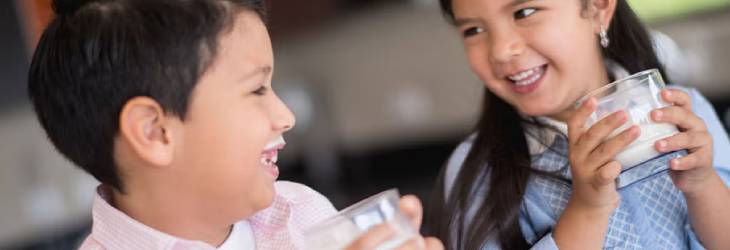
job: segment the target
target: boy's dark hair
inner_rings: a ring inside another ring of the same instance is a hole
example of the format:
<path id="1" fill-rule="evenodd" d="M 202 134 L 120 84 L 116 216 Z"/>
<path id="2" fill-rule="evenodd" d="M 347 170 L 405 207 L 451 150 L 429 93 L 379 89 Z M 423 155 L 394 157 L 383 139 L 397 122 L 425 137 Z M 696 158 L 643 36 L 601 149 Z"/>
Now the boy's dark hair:
<path id="1" fill-rule="evenodd" d="M 119 127 L 119 115 L 125 103 L 133 97 L 145 96 L 156 100 L 166 112 L 177 115 L 184 120 L 192 91 L 200 78 L 215 58 L 220 35 L 230 30 L 236 15 L 243 10 L 253 11 L 265 20 L 265 0 L 103 0 L 69 1 L 54 0 L 53 7 L 57 15 L 43 32 L 32 59 L 28 80 L 29 95 L 41 125 L 59 152 L 100 181 L 122 191 L 124 190 L 114 157 L 114 143 Z"/>

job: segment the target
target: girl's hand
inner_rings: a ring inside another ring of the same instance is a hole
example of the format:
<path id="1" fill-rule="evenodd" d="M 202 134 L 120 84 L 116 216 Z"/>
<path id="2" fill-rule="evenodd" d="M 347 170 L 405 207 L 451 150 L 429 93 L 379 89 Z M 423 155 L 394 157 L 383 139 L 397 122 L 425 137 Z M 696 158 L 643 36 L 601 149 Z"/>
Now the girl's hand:
<path id="1" fill-rule="evenodd" d="M 619 111 L 608 116 L 588 128 L 585 127 L 586 120 L 594 111 L 596 107 L 596 98 L 590 98 L 572 116 L 568 122 L 568 133 L 571 170 L 573 181 L 573 193 L 568 204 L 583 211 L 604 211 L 607 217 L 618 205 L 620 198 L 616 189 L 615 180 L 621 172 L 621 164 L 611 159 L 618 153 L 638 137 L 640 133 L 638 127 L 634 126 L 612 138 L 606 139 L 609 135 L 627 121 L 627 115 L 625 111 Z"/>
<path id="2" fill-rule="evenodd" d="M 590 98 L 571 116 L 568 122 L 569 157 L 573 182 L 572 187 L 573 191 L 566 207 L 556 224 L 553 233 L 556 244 L 562 249 L 599 249 L 603 247 L 603 243 L 608 227 L 609 217 L 618 206 L 620 197 L 616 189 L 615 181 L 621 170 L 621 165 L 616 161 L 612 160 L 615 155 L 637 138 L 640 132 L 636 125 L 607 140 L 609 135 L 627 121 L 627 114 L 623 111 L 616 112 L 606 117 L 589 128 L 585 128 L 586 120 L 594 111 L 596 107 L 596 98 Z"/>
<path id="3" fill-rule="evenodd" d="M 388 222 L 374 227 L 367 232 L 352 243 L 345 249 L 352 250 L 357 250 L 374 249 L 391 238 L 395 236 L 396 232 Z M 407 195 L 402 197 L 399 203 L 400 209 L 410 218 L 413 225 L 417 232 L 420 228 L 422 219 L 422 206 L 418 198 L 412 195 Z M 432 237 L 425 237 L 418 235 L 396 248 L 396 250 L 415 250 L 419 249 L 428 250 L 442 250 L 445 248 L 439 239 Z"/>
<path id="4" fill-rule="evenodd" d="M 651 116 L 653 120 L 657 122 L 674 124 L 678 126 L 680 133 L 656 142 L 655 147 L 658 152 L 669 152 L 677 150 L 686 149 L 689 151 L 689 155 L 679 158 L 670 161 L 671 176 L 673 181 L 678 188 L 686 194 L 690 194 L 703 190 L 704 185 L 716 173 L 713 167 L 713 148 L 712 137 L 709 133 L 703 120 L 693 113 L 692 108 L 691 97 L 683 91 L 679 90 L 671 90 L 667 89 L 662 91 L 661 95 L 664 100 L 675 105 L 652 111 Z"/>

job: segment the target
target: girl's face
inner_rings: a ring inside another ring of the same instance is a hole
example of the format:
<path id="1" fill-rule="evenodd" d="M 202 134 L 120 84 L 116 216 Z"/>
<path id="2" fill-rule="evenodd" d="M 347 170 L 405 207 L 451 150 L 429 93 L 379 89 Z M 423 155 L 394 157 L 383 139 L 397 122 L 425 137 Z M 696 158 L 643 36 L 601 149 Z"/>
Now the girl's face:
<path id="1" fill-rule="evenodd" d="M 463 38 L 465 49 L 472 69 L 483 82 L 490 91 L 515 107 L 520 113 L 530 116 L 546 116 L 565 121 L 571 112 L 573 103 L 584 94 L 608 82 L 597 36 L 601 23 L 608 23 L 610 18 L 602 18 L 606 13 L 596 14 L 596 4 L 590 2 L 585 10 L 579 0 L 453 0 L 452 4 L 456 25 Z M 611 0 L 597 0 L 606 4 Z"/>

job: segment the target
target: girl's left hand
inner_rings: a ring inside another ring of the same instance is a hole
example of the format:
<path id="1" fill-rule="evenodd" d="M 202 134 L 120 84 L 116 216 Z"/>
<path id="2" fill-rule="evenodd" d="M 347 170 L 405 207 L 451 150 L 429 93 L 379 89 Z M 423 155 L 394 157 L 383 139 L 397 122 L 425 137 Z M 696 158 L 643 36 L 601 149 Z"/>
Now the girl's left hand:
<path id="1" fill-rule="evenodd" d="M 678 150 L 687 149 L 689 153 L 687 156 L 671 160 L 670 162 L 671 176 L 674 183 L 680 190 L 687 194 L 701 191 L 712 175 L 716 175 L 713 165 L 713 148 L 712 137 L 709 133 L 703 120 L 692 111 L 692 107 L 691 98 L 688 93 L 680 90 L 667 89 L 662 91 L 661 96 L 665 101 L 675 105 L 651 111 L 651 116 L 654 121 L 662 123 L 670 123 L 678 126 L 680 133 L 656 142 L 655 147 L 658 152 L 664 153 Z"/>

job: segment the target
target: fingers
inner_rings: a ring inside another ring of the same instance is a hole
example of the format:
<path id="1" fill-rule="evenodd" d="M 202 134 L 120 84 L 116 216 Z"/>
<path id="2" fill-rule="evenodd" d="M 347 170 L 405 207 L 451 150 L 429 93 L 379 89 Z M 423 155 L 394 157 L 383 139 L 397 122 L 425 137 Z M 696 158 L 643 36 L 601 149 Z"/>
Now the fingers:
<path id="1" fill-rule="evenodd" d="M 405 243 L 397 247 L 395 250 L 414 250 L 418 249 L 418 250 L 422 249 L 431 250 L 443 250 L 444 247 L 441 241 L 434 237 L 430 237 L 424 238 L 420 236 L 416 236 Z"/>
<path id="2" fill-rule="evenodd" d="M 598 172 L 594 181 L 594 185 L 597 189 L 614 183 L 616 179 L 619 175 L 621 171 L 622 167 L 617 161 L 612 161 L 602 166 L 597 170 Z"/>
<path id="3" fill-rule="evenodd" d="M 579 107 L 571 118 L 568 122 L 568 135 L 570 144 L 573 145 L 584 131 L 586 130 L 585 125 L 586 119 L 594 112 L 596 104 L 595 98 L 589 98 Z"/>
<path id="4" fill-rule="evenodd" d="M 445 249 L 445 248 L 442 242 L 438 239 L 434 237 L 426 237 L 425 240 L 426 249 L 431 250 L 441 250 Z"/>
<path id="5" fill-rule="evenodd" d="M 613 158 L 622 150 L 631 143 L 638 138 L 641 132 L 638 126 L 632 126 L 615 137 L 605 141 L 602 143 L 590 153 L 588 157 L 596 164 L 603 164 Z"/>
<path id="6" fill-rule="evenodd" d="M 654 121 L 660 123 L 667 123 L 676 124 L 680 129 L 685 130 L 706 130 L 704 122 L 691 111 L 678 106 L 671 106 L 651 111 L 651 116 Z"/>
<path id="7" fill-rule="evenodd" d="M 420 229 L 423 214 L 423 210 L 422 205 L 420 201 L 416 196 L 412 195 L 405 195 L 400 199 L 399 206 L 401 210 L 407 217 L 411 220 L 412 224 L 417 231 Z"/>
<path id="8" fill-rule="evenodd" d="M 703 132 L 690 131 L 688 132 L 678 133 L 678 134 L 659 140 L 655 142 L 655 147 L 657 151 L 663 153 L 675 151 L 683 149 L 696 149 L 712 143 L 712 138 L 709 133 Z"/>
<path id="9" fill-rule="evenodd" d="M 587 155 L 599 145 L 615 130 L 625 123 L 628 120 L 626 112 L 622 111 L 618 111 L 602 119 L 587 130 L 576 143 L 574 148 L 579 155 Z"/>
<path id="10" fill-rule="evenodd" d="M 692 109 L 691 96 L 687 93 L 681 90 L 673 89 L 666 89 L 661 92 L 662 98 L 667 102 L 671 103 L 684 109 L 691 111 Z"/>
<path id="11" fill-rule="evenodd" d="M 426 249 L 426 244 L 422 236 L 416 236 L 394 249 L 397 250 L 417 250 Z"/>
<path id="12" fill-rule="evenodd" d="M 394 236 L 396 232 L 391 225 L 387 223 L 383 223 L 372 228 L 349 245 L 346 249 L 351 250 L 355 250 L 374 249 L 379 245 L 385 242 Z"/>
<path id="13" fill-rule="evenodd" d="M 688 170 L 703 166 L 710 166 L 712 156 L 707 152 L 712 150 L 702 150 L 690 154 L 686 156 L 678 158 L 672 159 L 670 162 L 670 167 L 672 170 L 676 170 L 680 171 L 684 170 Z"/>

